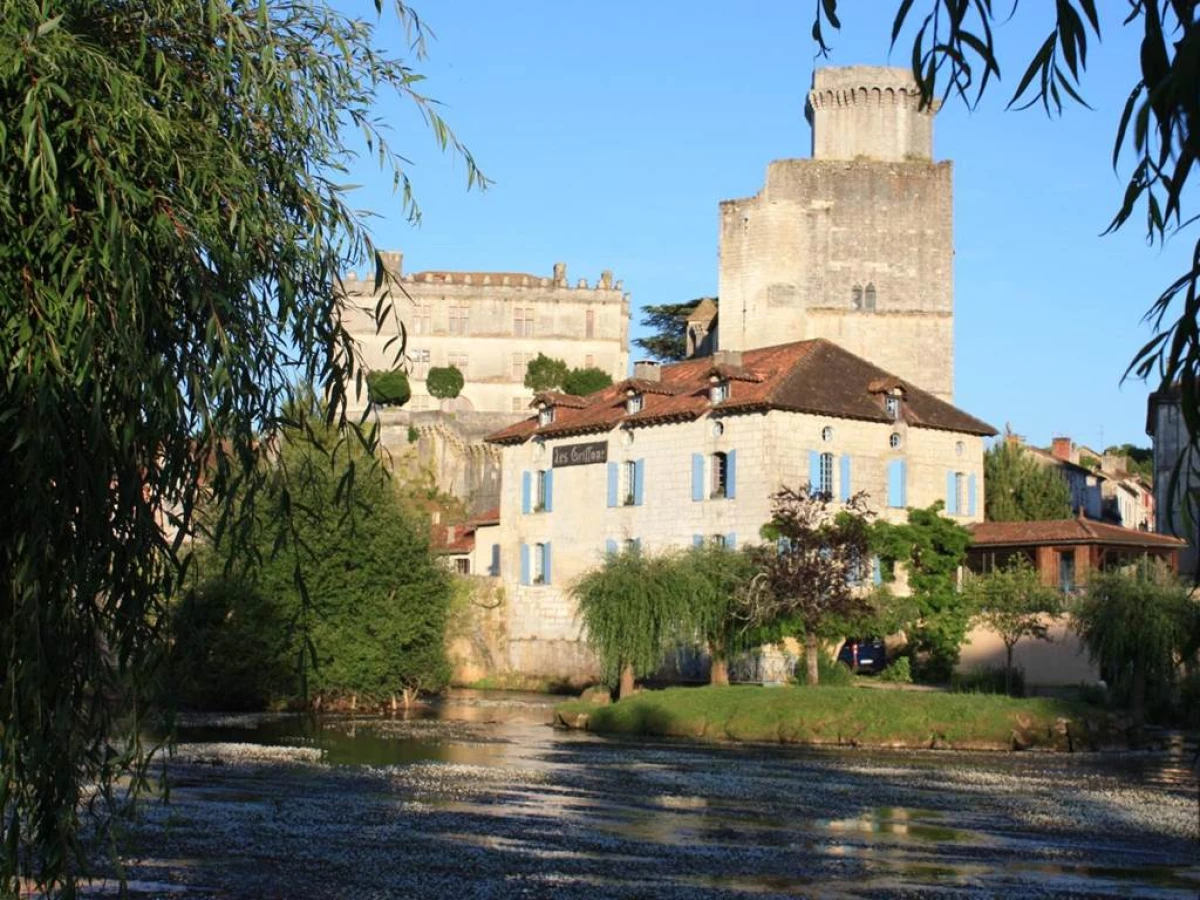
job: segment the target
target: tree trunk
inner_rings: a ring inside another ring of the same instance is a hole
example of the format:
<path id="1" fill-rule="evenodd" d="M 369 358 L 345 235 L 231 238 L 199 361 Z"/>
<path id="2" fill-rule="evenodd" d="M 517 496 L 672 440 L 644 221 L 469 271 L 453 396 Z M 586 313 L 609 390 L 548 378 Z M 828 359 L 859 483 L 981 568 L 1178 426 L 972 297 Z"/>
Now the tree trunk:
<path id="1" fill-rule="evenodd" d="M 810 631 L 806 636 L 806 646 L 807 684 L 811 686 L 815 686 L 819 684 L 819 678 L 818 657 L 819 651 L 818 639 L 816 635 Z"/>
<path id="2" fill-rule="evenodd" d="M 1006 696 L 1013 696 L 1012 686 L 1013 660 L 1014 645 L 1006 642 L 1005 687 Z"/>
<path id="3" fill-rule="evenodd" d="M 710 684 L 717 686 L 727 686 L 729 682 L 727 662 L 724 658 L 719 658 L 713 655 L 710 670 Z"/>
<path id="4" fill-rule="evenodd" d="M 627 664 L 621 669 L 618 692 L 618 700 L 623 699 L 633 694 L 635 686 L 635 679 L 633 667 Z"/>

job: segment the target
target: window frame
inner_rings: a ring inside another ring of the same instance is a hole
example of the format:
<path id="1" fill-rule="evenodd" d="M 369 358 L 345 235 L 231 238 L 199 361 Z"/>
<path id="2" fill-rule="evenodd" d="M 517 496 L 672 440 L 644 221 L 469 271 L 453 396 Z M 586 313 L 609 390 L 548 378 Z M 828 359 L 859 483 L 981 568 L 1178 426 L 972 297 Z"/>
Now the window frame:
<path id="1" fill-rule="evenodd" d="M 619 484 L 620 492 L 620 505 L 626 507 L 634 506 L 636 502 L 635 488 L 637 464 L 636 460 L 626 460 L 620 463 L 620 479 Z"/>
<path id="2" fill-rule="evenodd" d="M 709 455 L 709 499 L 728 499 L 728 453 L 724 451 L 716 451 Z"/>

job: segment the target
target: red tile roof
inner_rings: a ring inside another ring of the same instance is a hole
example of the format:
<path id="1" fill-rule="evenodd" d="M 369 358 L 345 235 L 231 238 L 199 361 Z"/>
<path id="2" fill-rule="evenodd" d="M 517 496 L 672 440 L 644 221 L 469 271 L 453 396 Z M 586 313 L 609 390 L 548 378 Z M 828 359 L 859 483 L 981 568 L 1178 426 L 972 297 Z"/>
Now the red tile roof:
<path id="1" fill-rule="evenodd" d="M 972 533 L 974 546 L 1032 545 L 1051 544 L 1102 544 L 1164 549 L 1177 549 L 1186 545 L 1186 541 L 1167 535 L 1130 529 L 1106 523 L 1080 518 L 1055 520 L 1022 522 L 986 522 L 967 526 Z"/>
<path id="2" fill-rule="evenodd" d="M 489 435 L 487 440 L 496 444 L 520 443 L 535 435 L 553 437 L 609 430 L 621 423 L 629 427 L 695 419 L 706 413 L 716 416 L 747 411 L 777 409 L 885 423 L 891 421 L 880 395 L 871 388 L 884 382 L 903 386 L 906 395 L 901 414 L 910 427 L 938 429 L 980 435 L 995 435 L 997 430 L 927 392 L 904 382 L 827 340 L 817 339 L 742 352 L 741 366 L 717 365 L 713 357 L 704 357 L 661 367 L 658 388 L 644 390 L 642 411 L 628 415 L 624 397 L 631 382 L 621 382 L 586 396 L 584 408 L 557 407 L 553 423 L 539 427 L 535 416 Z M 715 405 L 709 403 L 710 378 L 714 373 L 730 381 L 730 397 Z"/>

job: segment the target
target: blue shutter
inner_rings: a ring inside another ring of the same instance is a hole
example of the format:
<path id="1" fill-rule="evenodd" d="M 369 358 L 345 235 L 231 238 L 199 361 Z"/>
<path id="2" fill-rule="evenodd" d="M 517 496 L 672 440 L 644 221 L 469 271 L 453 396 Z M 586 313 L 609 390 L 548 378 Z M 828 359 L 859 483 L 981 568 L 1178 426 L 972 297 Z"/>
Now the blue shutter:
<path id="1" fill-rule="evenodd" d="M 851 496 L 851 458 L 848 454 L 842 456 L 840 462 L 840 498 L 842 502 L 848 502 Z"/>
<path id="2" fill-rule="evenodd" d="M 888 463 L 888 498 L 887 503 L 889 507 L 896 508 L 903 506 L 902 470 L 903 460 L 895 459 Z"/>
<path id="3" fill-rule="evenodd" d="M 704 498 L 704 458 L 702 454 L 697 453 L 693 453 L 692 458 L 692 501 L 702 501 Z"/>
<path id="4" fill-rule="evenodd" d="M 872 583 L 879 586 L 882 582 L 882 570 L 880 558 L 877 555 L 872 558 Z"/>
<path id="5" fill-rule="evenodd" d="M 544 476 L 544 490 L 545 496 L 544 511 L 549 512 L 553 512 L 553 470 L 546 470 Z"/>
<path id="6" fill-rule="evenodd" d="M 819 492 L 822 489 L 820 471 L 820 453 L 817 451 L 809 451 L 809 484 L 811 493 Z"/>
<path id="7" fill-rule="evenodd" d="M 493 544 L 491 551 L 491 562 L 489 574 L 493 576 L 500 576 L 500 544 Z"/>
<path id="8" fill-rule="evenodd" d="M 609 462 L 607 470 L 608 474 L 608 482 L 607 503 L 608 507 L 616 507 L 618 503 L 619 470 L 617 462 Z"/>
<path id="9" fill-rule="evenodd" d="M 726 482 L 726 497 L 730 499 L 736 498 L 736 466 L 737 450 L 730 450 L 727 455 Z"/>
<path id="10" fill-rule="evenodd" d="M 704 543 L 704 539 L 703 535 L 699 534 L 693 534 L 693 547 L 702 547 Z"/>
<path id="11" fill-rule="evenodd" d="M 968 476 L 968 496 L 967 503 L 968 507 L 967 514 L 972 517 L 976 516 L 976 475 L 973 473 Z"/>
<path id="12" fill-rule="evenodd" d="M 520 546 L 520 584 L 527 585 L 531 584 L 530 563 L 530 550 L 529 545 L 522 543 Z"/>
<path id="13" fill-rule="evenodd" d="M 959 511 L 957 507 L 957 497 L 955 472 L 951 470 L 947 471 L 946 482 L 946 510 L 948 515 L 958 515 Z"/>
<path id="14" fill-rule="evenodd" d="M 612 555 L 617 553 L 617 541 L 612 538 L 606 539 L 606 554 Z"/>
<path id="15" fill-rule="evenodd" d="M 634 462 L 633 475 L 633 487 L 634 505 L 639 506 L 643 505 L 644 493 L 644 459 L 639 459 Z"/>
<path id="16" fill-rule="evenodd" d="M 736 548 L 737 541 L 737 537 L 736 533 L 729 533 L 726 537 L 726 548 L 731 550 Z"/>
<path id="17" fill-rule="evenodd" d="M 900 490 L 901 506 L 907 508 L 907 460 L 901 460 L 900 465 Z"/>
<path id="18" fill-rule="evenodd" d="M 522 471 L 522 514 L 529 514 L 532 510 L 532 479 L 531 472 L 527 471 Z"/>
<path id="19" fill-rule="evenodd" d="M 551 584 L 551 579 L 552 568 L 551 561 L 551 543 L 548 541 L 543 544 L 543 566 L 542 579 L 544 584 Z"/>

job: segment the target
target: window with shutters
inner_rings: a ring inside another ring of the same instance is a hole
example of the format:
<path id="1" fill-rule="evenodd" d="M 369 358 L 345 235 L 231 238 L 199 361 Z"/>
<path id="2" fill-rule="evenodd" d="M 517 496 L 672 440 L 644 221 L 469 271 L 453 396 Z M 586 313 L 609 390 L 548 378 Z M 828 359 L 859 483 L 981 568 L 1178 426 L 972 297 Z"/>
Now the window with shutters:
<path id="1" fill-rule="evenodd" d="M 885 398 L 885 407 L 887 415 L 893 420 L 900 419 L 901 402 L 899 397 L 895 396 L 889 396 Z"/>
<path id="2" fill-rule="evenodd" d="M 554 414 L 554 408 L 550 406 L 545 406 L 540 409 L 538 415 L 538 421 L 540 426 L 544 426 L 553 423 L 555 417 Z"/>
<path id="3" fill-rule="evenodd" d="M 470 575 L 470 562 L 469 558 L 459 558 L 455 560 L 456 571 L 460 574 L 465 575 Z"/>
<path id="4" fill-rule="evenodd" d="M 832 497 L 833 493 L 833 474 L 834 458 L 832 453 L 821 453 L 819 460 L 819 465 L 817 489 L 819 493 L 827 497 Z"/>
<path id="5" fill-rule="evenodd" d="M 411 327 L 414 334 L 421 335 L 432 334 L 432 325 L 431 306 L 420 304 L 415 306 L 411 318 Z"/>
<path id="6" fill-rule="evenodd" d="M 725 548 L 727 545 L 727 540 L 726 535 L 721 534 L 711 535 L 710 541 L 711 545 L 721 548 Z"/>
<path id="7" fill-rule="evenodd" d="M 632 460 L 621 463 L 621 487 L 622 505 L 629 506 L 634 505 L 636 500 L 635 491 L 637 472 L 637 465 L 635 461 Z"/>
<path id="8" fill-rule="evenodd" d="M 954 508 L 958 515 L 967 515 L 969 511 L 967 503 L 966 488 L 967 476 L 962 472 L 956 472 L 953 479 L 954 501 Z"/>
<path id="9" fill-rule="evenodd" d="M 718 404 L 729 398 L 730 394 L 730 387 L 728 381 L 721 381 L 712 385 L 710 389 L 710 402 L 713 404 Z"/>
<path id="10" fill-rule="evenodd" d="M 633 394 L 627 398 L 626 405 L 627 414 L 631 415 L 640 412 L 643 408 L 643 395 L 639 394 Z"/>
<path id="11" fill-rule="evenodd" d="M 513 335 L 519 337 L 532 337 L 534 334 L 534 308 L 518 307 L 514 307 L 513 330 Z"/>
<path id="12" fill-rule="evenodd" d="M 728 455 L 723 452 L 718 452 L 711 455 L 710 462 L 711 477 L 710 498 L 718 499 L 727 497 L 728 479 Z"/>
<path id="13" fill-rule="evenodd" d="M 536 472 L 536 489 L 534 511 L 541 512 L 546 509 L 547 501 L 547 470 L 540 470 Z"/>
<path id="14" fill-rule="evenodd" d="M 534 551 L 532 580 L 533 584 L 539 585 L 548 583 L 548 574 L 546 564 L 546 545 L 543 543 L 537 543 L 534 547 Z"/>
<path id="15" fill-rule="evenodd" d="M 457 305 L 455 306 L 450 306 L 448 312 L 448 325 L 449 334 L 454 335 L 469 335 L 468 318 L 468 307 L 464 305 Z"/>
<path id="16" fill-rule="evenodd" d="M 534 354 L 530 353 L 514 352 L 512 355 L 512 380 L 523 383 L 525 378 L 528 365 L 534 358 Z"/>

